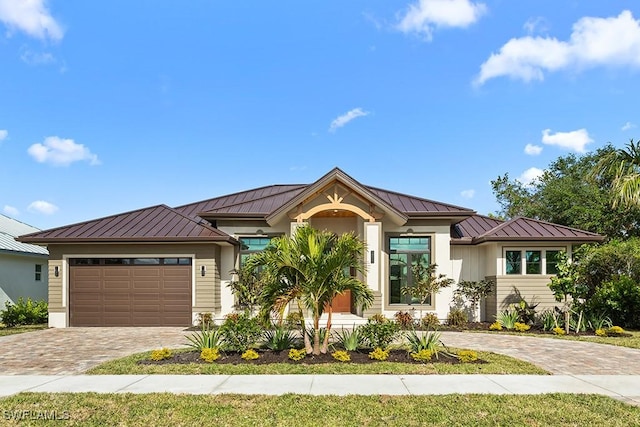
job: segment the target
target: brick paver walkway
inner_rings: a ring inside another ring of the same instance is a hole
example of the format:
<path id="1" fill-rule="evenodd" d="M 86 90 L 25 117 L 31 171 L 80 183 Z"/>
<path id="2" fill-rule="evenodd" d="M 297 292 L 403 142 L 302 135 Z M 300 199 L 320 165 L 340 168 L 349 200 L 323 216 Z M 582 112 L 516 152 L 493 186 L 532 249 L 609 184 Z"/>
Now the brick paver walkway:
<path id="1" fill-rule="evenodd" d="M 166 328 L 82 328 L 50 329 L 22 334 L 0 337 L 0 375 L 78 374 L 105 361 L 148 350 L 164 347 L 174 348 L 184 346 L 186 342 L 184 328 Z M 582 375 L 640 375 L 640 350 L 592 343 L 545 338 L 479 333 L 443 332 L 442 341 L 448 346 L 490 351 L 507 355 L 531 362 L 555 374 Z"/>

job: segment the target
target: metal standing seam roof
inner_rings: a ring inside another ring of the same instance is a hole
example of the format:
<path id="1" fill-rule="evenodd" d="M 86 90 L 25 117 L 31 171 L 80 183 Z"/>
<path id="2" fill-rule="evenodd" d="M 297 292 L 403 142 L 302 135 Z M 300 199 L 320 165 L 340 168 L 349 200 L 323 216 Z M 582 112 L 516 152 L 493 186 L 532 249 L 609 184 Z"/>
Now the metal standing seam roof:
<path id="1" fill-rule="evenodd" d="M 0 251 L 14 252 L 18 253 L 42 255 L 48 255 L 47 249 L 41 246 L 30 244 L 22 243 L 15 240 L 15 237 L 28 233 L 40 231 L 39 229 L 4 215 L 0 214 Z"/>
<path id="2" fill-rule="evenodd" d="M 189 217 L 165 205 L 158 205 L 150 207 L 66 226 L 24 235 L 18 239 L 23 242 L 47 242 L 51 243 L 60 242 L 82 242 L 105 241 L 121 242 L 158 241 L 213 241 L 237 243 L 233 238 L 225 233 L 210 226 L 203 220 L 199 221 Z"/>
<path id="3" fill-rule="evenodd" d="M 524 217 L 517 217 L 507 221 L 503 221 L 477 215 L 452 226 L 451 230 L 452 244 L 475 244 L 487 241 L 521 241 L 542 240 L 598 242 L 604 240 L 604 236 L 598 234 L 561 225 Z"/>

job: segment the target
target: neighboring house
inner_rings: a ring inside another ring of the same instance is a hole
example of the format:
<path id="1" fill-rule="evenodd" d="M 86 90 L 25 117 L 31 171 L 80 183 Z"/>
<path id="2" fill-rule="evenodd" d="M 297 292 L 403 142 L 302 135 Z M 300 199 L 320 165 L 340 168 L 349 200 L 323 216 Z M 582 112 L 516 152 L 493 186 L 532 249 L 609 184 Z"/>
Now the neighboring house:
<path id="1" fill-rule="evenodd" d="M 348 295 L 337 297 L 333 304 L 335 312 L 349 312 L 365 317 L 379 312 L 389 316 L 400 310 L 420 309 L 446 319 L 453 300 L 454 286 L 432 296 L 426 305 L 418 307 L 401 292 L 402 287 L 412 283 L 410 263 L 419 261 L 438 264 L 438 271 L 458 281 L 494 279 L 497 290 L 485 302 L 482 317 L 487 320 L 520 296 L 540 304 L 539 308 L 554 305 L 554 300 L 546 284 L 556 268 L 555 260 L 560 251 L 571 253 L 573 245 L 603 240 L 601 235 L 525 218 L 517 218 L 505 222 L 476 214 L 473 210 L 364 185 L 336 167 L 314 183 L 299 185 L 272 185 L 172 208 L 160 205 L 22 236 L 19 241 L 47 245 L 50 252 L 49 311 L 50 326 L 169 325 L 190 325 L 200 312 L 210 312 L 219 317 L 233 310 L 234 298 L 228 286 L 234 269 L 251 253 L 262 250 L 273 236 L 290 235 L 301 223 L 339 233 L 354 232 L 366 242 L 366 274 L 362 279 L 375 294 L 375 303 L 363 313 L 355 310 Z"/>
<path id="2" fill-rule="evenodd" d="M 39 231 L 39 229 L 28 225 L 16 220 L 0 214 L 0 310 L 4 310 L 6 302 L 15 303 L 21 296 L 25 299 L 30 298 L 34 300 L 47 300 L 47 286 L 48 278 L 47 265 L 48 251 L 40 246 L 16 241 L 15 237 L 25 234 Z"/>

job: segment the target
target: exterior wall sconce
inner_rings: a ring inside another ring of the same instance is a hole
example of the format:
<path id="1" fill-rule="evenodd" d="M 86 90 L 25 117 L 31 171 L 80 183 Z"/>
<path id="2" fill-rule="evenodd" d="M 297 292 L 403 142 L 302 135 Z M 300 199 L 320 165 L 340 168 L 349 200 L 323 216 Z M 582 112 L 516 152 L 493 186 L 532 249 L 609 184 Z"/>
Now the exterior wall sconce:
<path id="1" fill-rule="evenodd" d="M 55 277 L 59 277 L 59 266 L 55 266 L 54 269 L 54 275 Z"/>
<path id="2" fill-rule="evenodd" d="M 375 251 L 371 250 L 373 251 L 370 251 L 370 263 L 373 264 L 375 263 Z"/>
<path id="3" fill-rule="evenodd" d="M 201 269 L 201 276 L 204 277 L 206 273 L 206 266 L 204 265 L 202 265 L 200 271 Z"/>

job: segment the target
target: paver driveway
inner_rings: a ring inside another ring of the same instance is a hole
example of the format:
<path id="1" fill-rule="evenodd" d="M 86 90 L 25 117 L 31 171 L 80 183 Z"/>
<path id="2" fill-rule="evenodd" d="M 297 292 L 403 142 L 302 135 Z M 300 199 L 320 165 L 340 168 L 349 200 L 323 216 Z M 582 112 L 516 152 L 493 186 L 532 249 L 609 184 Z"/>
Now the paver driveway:
<path id="1" fill-rule="evenodd" d="M 78 374 L 105 361 L 148 350 L 164 347 L 175 348 L 185 346 L 187 331 L 183 328 L 82 328 L 50 329 L 22 334 L 0 337 L 0 375 L 53 374 Z M 480 333 L 443 332 L 442 340 L 447 346 L 490 351 L 507 355 L 531 362 L 555 374 L 582 375 L 640 375 L 640 350 L 601 344 L 544 338 Z"/>
<path id="2" fill-rule="evenodd" d="M 49 329 L 21 334 L 0 337 L 0 375 L 35 374 L 78 374 L 105 361 L 122 357 L 135 353 L 163 347 L 174 348 L 185 346 L 186 340 L 185 335 L 190 334 L 182 327 L 147 327 L 109 328 L 97 327 L 79 328 Z"/>

